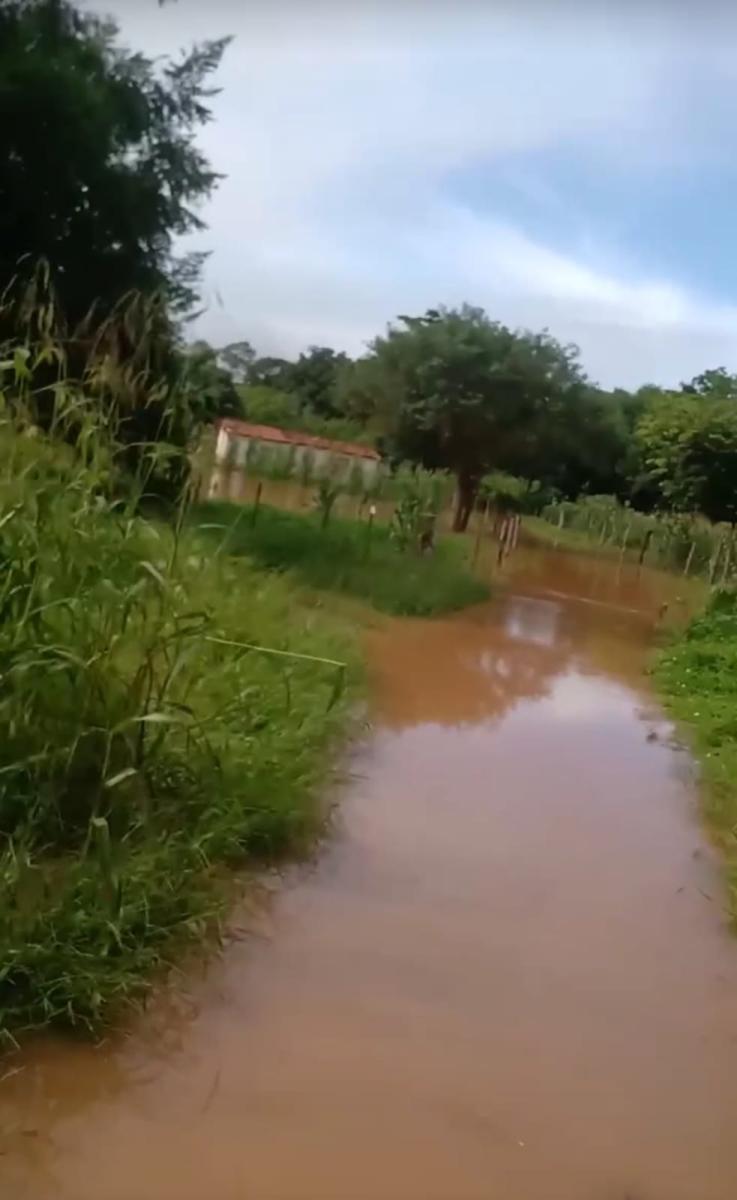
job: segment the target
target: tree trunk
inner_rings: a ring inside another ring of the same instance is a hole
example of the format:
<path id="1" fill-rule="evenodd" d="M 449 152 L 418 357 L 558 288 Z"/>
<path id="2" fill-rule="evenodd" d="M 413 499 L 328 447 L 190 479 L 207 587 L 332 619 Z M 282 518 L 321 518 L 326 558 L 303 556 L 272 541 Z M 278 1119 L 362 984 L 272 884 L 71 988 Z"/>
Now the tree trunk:
<path id="1" fill-rule="evenodd" d="M 457 502 L 453 525 L 453 532 L 465 532 L 475 503 L 478 487 L 478 478 L 461 472 L 458 477 Z"/>

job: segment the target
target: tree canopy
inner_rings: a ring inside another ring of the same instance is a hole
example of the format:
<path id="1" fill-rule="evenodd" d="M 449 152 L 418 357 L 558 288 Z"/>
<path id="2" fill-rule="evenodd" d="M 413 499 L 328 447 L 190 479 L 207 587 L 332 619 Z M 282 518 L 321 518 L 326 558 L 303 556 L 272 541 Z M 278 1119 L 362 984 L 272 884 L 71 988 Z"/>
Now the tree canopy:
<path id="1" fill-rule="evenodd" d="M 687 391 L 662 396 L 651 403 L 638 424 L 637 435 L 646 469 L 658 491 L 663 506 L 684 513 L 700 513 L 713 521 L 737 522 L 737 405 L 734 398 L 726 398 L 720 387 L 707 387 L 702 391 Z"/>
<path id="2" fill-rule="evenodd" d="M 458 486 L 457 529 L 466 527 L 482 476 L 492 468 L 504 468 L 523 455 L 525 439 L 531 437 L 545 414 L 586 388 L 574 347 L 564 347 L 547 333 L 518 332 L 490 319 L 482 309 L 465 306 L 460 309 L 433 309 L 418 317 L 403 316 L 371 345 L 372 368 L 362 370 L 361 387 L 371 387 L 371 375 L 382 396 L 376 402 L 387 406 L 388 434 L 397 455 L 422 461 L 429 467 L 445 466 L 456 475 Z"/>
<path id="3" fill-rule="evenodd" d="M 163 292 L 172 311 L 184 312 L 194 305 L 201 255 L 174 256 L 173 238 L 203 227 L 194 206 L 208 196 L 218 177 L 195 144 L 192 135 L 209 117 L 210 77 L 220 60 L 228 39 L 205 42 L 174 61 L 157 62 L 122 48 L 113 22 L 79 10 L 65 0 L 1 0 L 0 13 L 0 276 L 5 282 L 42 259 L 48 263 L 58 303 L 69 325 L 76 325 L 94 305 L 104 315 L 127 294 Z"/>

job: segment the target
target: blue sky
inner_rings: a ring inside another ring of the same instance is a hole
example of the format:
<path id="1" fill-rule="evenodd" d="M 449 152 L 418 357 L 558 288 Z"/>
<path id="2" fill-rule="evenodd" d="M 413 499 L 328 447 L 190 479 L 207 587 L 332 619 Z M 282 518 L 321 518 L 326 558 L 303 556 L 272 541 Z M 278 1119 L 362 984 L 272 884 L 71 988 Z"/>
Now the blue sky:
<path id="1" fill-rule="evenodd" d="M 737 366 L 737 16 L 728 4 L 648 0 L 611 3 L 520 0 L 515 4 L 428 0 L 209 0 L 182 0 L 160 7 L 152 0 L 109 0 L 126 40 L 136 48 L 162 54 L 207 36 L 235 35 L 221 68 L 213 121 L 200 138 L 215 166 L 227 176 L 202 212 L 210 228 L 197 242 L 212 251 L 205 280 L 206 310 L 196 330 L 217 344 L 245 336 L 263 352 L 294 353 L 311 342 L 357 351 L 397 313 L 468 300 L 510 325 L 550 329 L 559 339 L 578 343 L 586 370 L 603 385 L 677 382 L 713 365 Z"/>

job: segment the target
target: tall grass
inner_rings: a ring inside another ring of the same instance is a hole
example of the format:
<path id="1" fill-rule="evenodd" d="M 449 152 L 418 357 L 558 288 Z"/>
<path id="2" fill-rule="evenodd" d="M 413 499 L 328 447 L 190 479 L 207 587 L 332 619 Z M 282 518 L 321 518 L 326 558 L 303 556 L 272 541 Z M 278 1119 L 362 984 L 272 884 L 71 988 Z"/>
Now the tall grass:
<path id="1" fill-rule="evenodd" d="M 201 528 L 209 531 L 213 538 L 225 537 L 223 545 L 229 555 L 246 555 L 257 563 L 274 570 L 291 572 L 297 579 L 313 588 L 343 592 L 361 597 L 383 611 L 407 615 L 432 615 L 480 601 L 488 596 L 488 587 L 468 571 L 462 545 L 449 539 L 441 540 L 431 555 L 422 555 L 414 548 L 403 551 L 387 525 L 334 518 L 326 526 L 318 514 L 305 516 L 272 508 L 210 502 L 198 507 L 196 516 Z"/>
<path id="2" fill-rule="evenodd" d="M 353 674 L 347 639 L 298 602 L 289 584 L 219 550 L 187 524 L 186 497 L 169 524 L 139 515 L 154 460 L 174 451 L 161 445 L 139 455 L 140 470 L 133 479 L 121 472 L 128 450 L 119 443 L 114 406 L 103 409 L 80 388 L 57 375 L 52 418 L 45 433 L 35 423 L 26 353 L 2 357 L 3 387 L 0 416 L 0 1020 L 5 1037 L 53 1022 L 94 1027 L 121 1003 L 137 995 L 178 939 L 196 937 L 222 909 L 222 866 L 252 859 L 261 861 L 302 843 L 320 822 L 317 788 L 330 770 L 330 748 L 346 717 L 345 679 Z"/>
<path id="3" fill-rule="evenodd" d="M 700 765 L 704 814 L 726 857 L 730 899 L 729 908 L 733 921 L 737 921 L 737 593 L 721 589 L 714 592 L 706 610 L 660 654 L 654 669 L 655 681 L 670 710 L 686 730 Z"/>

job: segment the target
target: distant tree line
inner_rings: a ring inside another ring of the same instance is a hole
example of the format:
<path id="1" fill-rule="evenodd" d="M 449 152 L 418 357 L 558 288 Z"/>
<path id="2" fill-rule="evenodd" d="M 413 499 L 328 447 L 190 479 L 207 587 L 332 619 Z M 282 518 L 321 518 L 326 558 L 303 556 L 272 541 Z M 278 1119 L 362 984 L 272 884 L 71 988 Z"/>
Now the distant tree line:
<path id="1" fill-rule="evenodd" d="M 457 479 L 456 528 L 465 529 L 485 475 L 498 470 L 534 484 L 537 496 L 574 498 L 581 494 L 609 494 L 640 509 L 702 514 L 713 521 L 737 521 L 737 377 L 722 368 L 708 371 L 673 390 L 647 384 L 635 391 L 599 389 L 583 372 L 577 347 L 562 345 L 548 333 L 513 330 L 489 318 L 482 309 L 466 306 L 459 309 L 433 309 L 420 316 L 402 316 L 371 344 L 368 353 L 355 360 L 326 347 L 311 347 L 295 361 L 258 355 L 247 341 L 215 351 L 198 343 L 191 354 L 205 356 L 213 377 L 228 380 L 231 409 L 253 420 L 302 427 L 322 418 L 327 432 L 339 428 L 375 441 L 389 458 L 451 471 Z"/>

